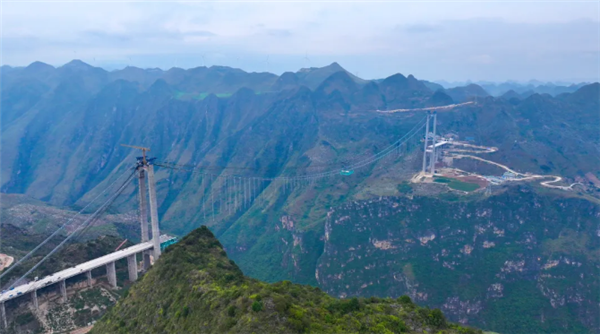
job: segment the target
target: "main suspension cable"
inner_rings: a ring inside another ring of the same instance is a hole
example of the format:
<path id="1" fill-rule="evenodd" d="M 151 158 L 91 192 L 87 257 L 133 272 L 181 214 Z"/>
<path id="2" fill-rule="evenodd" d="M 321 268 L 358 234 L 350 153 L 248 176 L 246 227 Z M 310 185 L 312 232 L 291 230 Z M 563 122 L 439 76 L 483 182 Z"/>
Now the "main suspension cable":
<path id="1" fill-rule="evenodd" d="M 415 135 L 425 126 L 425 117 L 403 136 L 379 152 L 371 156 L 345 166 L 346 169 L 357 169 L 378 161 L 392 152 L 399 146 Z M 257 178 L 264 181 L 286 180 L 288 181 L 295 180 L 304 180 L 316 178 L 320 178 L 340 173 L 338 169 L 323 172 L 292 176 L 282 176 L 267 178 Z M 196 173 L 200 170 L 209 169 L 217 169 L 220 167 L 207 167 L 187 165 L 183 165 L 167 162 L 156 162 L 155 165 L 175 170 Z M 201 175 L 223 177 L 217 174 L 207 173 L 200 172 Z M 283 169 L 286 170 L 303 168 L 294 166 Z M 238 167 L 232 167 L 232 169 L 250 169 L 252 168 Z M 333 164 L 321 165 L 320 167 L 334 166 Z M 223 167 L 222 169 L 230 169 L 227 167 Z M 238 176 L 244 178 L 244 176 Z"/>

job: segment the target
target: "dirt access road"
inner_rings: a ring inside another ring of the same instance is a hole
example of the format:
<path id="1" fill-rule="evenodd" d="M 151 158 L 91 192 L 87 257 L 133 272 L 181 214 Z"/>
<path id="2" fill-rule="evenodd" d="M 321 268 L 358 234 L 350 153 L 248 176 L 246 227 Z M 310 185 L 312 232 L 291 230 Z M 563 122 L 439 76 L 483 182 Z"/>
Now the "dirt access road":
<path id="1" fill-rule="evenodd" d="M 535 179 L 546 178 L 554 178 L 551 180 L 540 182 L 541 185 L 550 188 L 565 190 L 572 190 L 573 186 L 581 183 L 574 183 L 568 186 L 562 186 L 554 185 L 550 184 L 562 181 L 562 177 L 553 175 L 546 175 L 526 174 L 520 173 L 511 169 L 504 165 L 488 160 L 478 157 L 470 155 L 457 154 L 453 154 L 452 157 L 455 158 L 468 158 L 478 160 L 486 163 L 495 165 L 506 170 L 507 171 L 519 176 L 523 177 L 519 179 L 510 180 L 513 181 L 523 181 Z"/>
<path id="2" fill-rule="evenodd" d="M 84 334 L 89 332 L 93 327 L 93 325 L 89 326 L 77 329 L 70 332 L 68 333 L 71 334 Z"/>

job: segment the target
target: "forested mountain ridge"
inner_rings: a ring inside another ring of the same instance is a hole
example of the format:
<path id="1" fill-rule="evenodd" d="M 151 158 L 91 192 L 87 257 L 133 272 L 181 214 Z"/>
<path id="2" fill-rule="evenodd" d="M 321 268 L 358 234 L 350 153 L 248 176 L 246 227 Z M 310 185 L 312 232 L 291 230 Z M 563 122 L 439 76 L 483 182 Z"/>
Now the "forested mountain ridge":
<path id="1" fill-rule="evenodd" d="M 239 211 L 229 212 L 221 207 L 223 193 L 214 181 L 220 175 L 265 178 L 309 174 L 325 170 L 342 169 L 349 163 L 376 154 L 413 128 L 426 115 L 423 111 L 388 113 L 375 111 L 456 104 L 454 98 L 476 102 L 438 113 L 438 134 L 455 134 L 476 144 L 499 148 L 485 157 L 521 172 L 562 176 L 565 183 L 592 182 L 600 176 L 598 128 L 600 85 L 596 83 L 556 96 L 534 94 L 526 98 L 496 98 L 484 95 L 475 87 L 446 91 L 408 75 L 396 74 L 378 82 L 360 80 L 334 65 L 275 76 L 220 67 L 162 71 L 130 68 L 112 73 L 76 61 L 57 69 L 41 63 L 2 71 L 2 192 L 22 193 L 55 205 L 82 207 L 129 167 L 139 153 L 119 146 L 123 143 L 152 147 L 151 156 L 182 166 L 206 166 L 199 174 L 157 166 L 159 213 L 163 230 L 182 236 L 201 224 L 208 225 L 246 275 L 271 282 L 286 279 L 316 285 L 335 295 L 362 295 L 361 286 L 371 281 L 369 277 L 327 282 L 315 276 L 326 274 L 320 268 L 332 255 L 330 248 L 345 256 L 351 256 L 343 239 L 352 240 L 357 232 L 344 228 L 339 244 L 325 240 L 330 216 L 357 200 L 368 208 L 382 196 L 400 198 L 397 203 L 410 207 L 416 198 L 446 210 L 455 209 L 456 194 L 442 187 L 406 189 L 406 183 L 421 167 L 421 134 L 386 158 L 344 177 L 339 175 L 285 192 L 277 185 L 262 184 L 260 197 Z M 422 304 L 443 307 L 450 319 L 493 329 L 485 313 L 492 303 L 482 296 L 484 284 L 505 284 L 483 280 L 465 301 L 463 295 L 439 293 L 436 283 L 453 282 L 447 291 L 458 291 L 463 279 L 451 280 L 455 272 L 442 266 L 438 282 L 422 282 L 416 292 L 435 293 L 441 300 L 413 296 Z M 596 327 L 585 314 L 592 311 L 593 276 L 583 272 L 585 280 L 567 277 L 565 285 L 585 284 L 583 304 L 551 304 L 557 311 L 549 315 L 529 314 L 515 328 L 528 329 L 545 320 L 548 332 L 562 328 L 593 331 Z M 587 211 L 575 208 L 552 218 L 557 230 L 564 227 L 565 233 L 536 235 L 541 244 L 551 244 L 565 254 L 574 251 L 560 240 L 575 228 L 578 238 L 587 238 L 586 249 L 574 250 L 595 255 L 597 237 L 592 227 L 580 232 L 567 218 L 586 222 Z M 590 195 L 553 191 L 535 186 L 530 191 L 541 195 L 539 202 L 545 205 L 562 205 L 558 198 L 576 197 L 594 207 Z M 132 187 L 116 202 L 115 211 L 130 212 L 137 206 L 136 188 Z M 382 223 L 386 234 L 393 235 L 405 226 L 383 224 L 375 213 L 357 222 L 368 226 Z M 481 207 L 461 207 L 467 220 L 482 208 L 495 203 L 495 193 L 507 190 L 502 186 L 490 197 L 480 199 Z M 395 282 L 389 277 L 380 280 L 378 295 L 413 292 L 383 288 Z M 507 241 L 514 245 L 531 231 L 518 229 Z M 528 210 L 521 219 L 538 228 L 536 212 Z M 480 164 L 460 162 L 459 168 L 487 172 Z M 447 220 L 439 215 L 425 218 L 440 229 Z M 483 309 L 476 313 L 464 311 L 478 300 Z M 590 259 L 578 261 L 586 271 L 596 265 Z M 549 322 L 548 317 L 570 319 L 563 324 Z M 334 265 L 327 275 L 346 274 Z M 495 276 L 502 265 L 487 270 L 485 275 Z M 512 250 L 501 256 L 515 256 L 522 250 Z M 441 242 L 439 232 L 428 247 Z M 430 259 L 418 258 L 421 268 Z M 447 300 L 459 297 L 458 307 Z M 523 198 L 519 192 L 511 192 L 516 199 Z M 213 195 L 218 201 L 214 207 L 210 199 Z M 529 276 L 516 279 L 534 282 Z M 522 299 L 506 292 L 507 298 Z M 553 297 L 543 295 L 548 304 Z M 416 229 L 414 233 L 430 233 Z M 506 257 L 505 261 L 521 261 Z M 547 261 L 563 261 L 548 257 Z"/>
<path id="2" fill-rule="evenodd" d="M 400 136 L 424 114 L 414 113 L 390 116 L 375 115 L 372 110 L 417 107 L 452 102 L 450 98 L 436 94 L 412 76 L 393 75 L 379 83 L 359 84 L 345 71 L 335 73 L 311 90 L 302 87 L 302 82 L 277 92 L 261 92 L 261 85 L 273 85 L 278 77 L 265 75 L 252 79 L 257 74 L 224 67 L 199 68 L 188 70 L 174 69 L 158 72 L 161 76 L 146 88 L 138 82 L 148 82 L 158 74 L 156 70 L 127 69 L 109 73 L 77 60 L 56 69 L 40 62 L 2 72 L 2 140 L 3 144 L 2 191 L 28 194 L 58 205 L 75 203 L 100 184 L 131 152 L 119 147 L 119 143 L 136 143 L 151 146 L 156 157 L 181 163 L 215 163 L 230 165 L 249 164 L 248 157 L 238 156 L 245 152 L 254 156 L 265 143 L 253 139 L 254 148 L 243 148 L 234 140 L 242 137 L 255 138 L 254 124 L 263 124 L 275 116 L 286 122 L 302 113 L 313 112 L 314 118 L 307 124 L 309 132 L 302 135 L 315 150 L 325 141 L 337 151 L 334 162 L 339 164 L 358 155 L 366 155 Z M 598 123 L 598 84 L 591 84 L 571 94 L 563 94 L 555 98 L 535 94 L 514 105 L 504 99 L 480 98 L 479 104 L 440 115 L 440 130 L 457 132 L 482 144 L 501 147 L 496 160 L 532 172 L 558 173 L 569 178 L 597 172 L 599 144 L 594 125 Z M 285 166 L 298 164 L 289 155 L 269 176 L 281 172 Z M 312 69 L 316 74 L 340 67 L 333 64 L 323 69 Z M 306 151 L 294 151 L 295 158 L 307 157 Z M 227 87 L 222 90 L 207 91 L 207 87 Z M 292 124 L 282 123 L 273 126 L 287 128 Z M 318 130 L 318 139 L 311 129 Z M 365 146 L 355 145 L 362 140 Z M 132 71 L 138 75 L 124 75 Z M 263 165 L 272 163 L 270 158 Z"/>
<path id="3" fill-rule="evenodd" d="M 141 280 L 137 282 L 107 315 L 95 325 L 91 333 L 259 333 L 419 333 L 434 331 L 444 333 L 480 333 L 482 331 L 447 323 L 441 311 L 417 307 L 405 296 L 395 299 L 367 298 L 340 300 L 331 297 L 316 288 L 291 283 L 287 281 L 270 284 L 246 277 L 233 261 L 228 259 L 220 243 L 208 229 L 203 226 L 193 231 L 178 243 L 168 248 L 160 259 Z"/>

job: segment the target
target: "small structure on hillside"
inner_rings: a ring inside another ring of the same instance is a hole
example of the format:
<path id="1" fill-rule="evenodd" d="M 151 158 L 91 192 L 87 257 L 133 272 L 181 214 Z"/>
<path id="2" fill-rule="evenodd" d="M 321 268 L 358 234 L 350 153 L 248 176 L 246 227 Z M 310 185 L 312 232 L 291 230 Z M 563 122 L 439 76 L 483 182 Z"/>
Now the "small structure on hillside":
<path id="1" fill-rule="evenodd" d="M 503 180 L 504 179 L 513 179 L 517 177 L 518 176 L 514 173 L 508 171 L 506 172 L 502 175 Z"/>

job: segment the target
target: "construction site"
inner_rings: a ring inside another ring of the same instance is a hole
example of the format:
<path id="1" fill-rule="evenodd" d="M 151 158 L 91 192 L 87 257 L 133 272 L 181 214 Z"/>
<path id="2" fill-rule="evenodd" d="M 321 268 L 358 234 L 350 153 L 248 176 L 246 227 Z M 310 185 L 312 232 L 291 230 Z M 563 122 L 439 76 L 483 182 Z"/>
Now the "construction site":
<path id="1" fill-rule="evenodd" d="M 467 136 L 463 141 L 456 133 L 436 134 L 437 120 L 437 112 L 427 115 L 426 129 L 423 141 L 424 151 L 422 167 L 421 171 L 413 176 L 411 183 L 438 183 L 445 184 L 451 189 L 462 192 L 485 191 L 489 192 L 492 185 L 499 185 L 509 182 L 519 182 L 539 180 L 542 186 L 569 191 L 576 185 L 584 186 L 578 182 L 568 185 L 556 185 L 563 180 L 561 176 L 547 175 L 539 175 L 527 172 L 523 173 L 514 170 L 505 165 L 483 158 L 478 155 L 488 155 L 498 151 L 497 147 L 484 146 L 472 144 L 473 138 Z M 504 173 L 497 175 L 485 175 L 456 168 L 454 165 L 457 159 L 470 159 L 500 168 Z M 430 125 L 431 121 L 433 124 L 430 131 Z"/>

